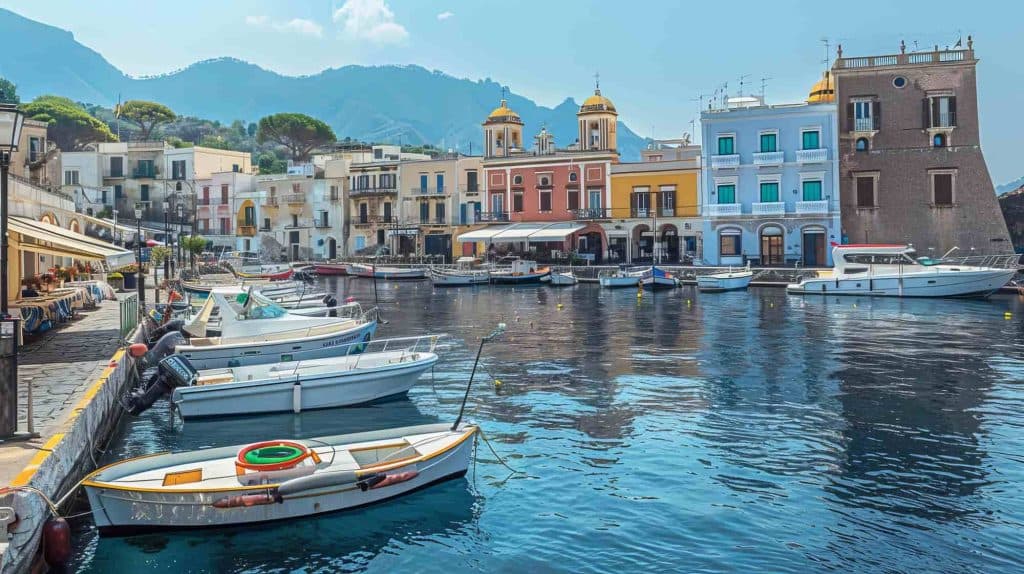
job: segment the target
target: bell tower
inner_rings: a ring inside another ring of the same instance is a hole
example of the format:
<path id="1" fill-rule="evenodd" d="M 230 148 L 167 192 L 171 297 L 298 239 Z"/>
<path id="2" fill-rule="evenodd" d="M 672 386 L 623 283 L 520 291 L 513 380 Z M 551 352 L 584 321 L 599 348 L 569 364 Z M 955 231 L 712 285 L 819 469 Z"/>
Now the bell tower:
<path id="1" fill-rule="evenodd" d="M 521 150 L 523 146 L 522 134 L 523 123 L 519 115 L 508 107 L 507 99 L 502 98 L 500 105 L 491 112 L 483 124 L 484 132 L 484 151 L 485 157 L 507 157 L 511 152 Z"/>
<path id="2" fill-rule="evenodd" d="M 617 125 L 617 112 L 613 103 L 606 97 L 602 96 L 599 84 L 599 77 L 595 74 L 595 87 L 594 94 L 587 98 L 581 106 L 577 114 L 578 120 L 578 136 L 581 150 L 608 151 L 617 151 L 616 129 Z"/>

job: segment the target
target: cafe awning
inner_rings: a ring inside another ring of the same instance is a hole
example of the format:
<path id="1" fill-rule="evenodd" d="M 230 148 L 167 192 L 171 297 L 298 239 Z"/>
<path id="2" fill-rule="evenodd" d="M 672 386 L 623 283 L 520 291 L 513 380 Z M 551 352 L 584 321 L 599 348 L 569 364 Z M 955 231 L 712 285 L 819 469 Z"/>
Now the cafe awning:
<path id="1" fill-rule="evenodd" d="M 477 242 L 488 241 L 496 234 L 513 226 L 509 225 L 502 225 L 498 226 L 491 226 L 464 233 L 457 237 L 457 242 Z"/>
<path id="2" fill-rule="evenodd" d="M 19 236 L 19 249 L 61 257 L 68 257 L 87 260 L 107 260 L 114 264 L 132 261 L 133 257 L 131 252 L 100 240 L 53 225 L 18 216 L 11 216 L 9 220 L 9 230 Z"/>
<path id="3" fill-rule="evenodd" d="M 564 241 L 568 236 L 585 228 L 585 225 L 568 222 L 549 225 L 529 236 L 529 242 L 534 243 L 553 242 Z"/>
<path id="4" fill-rule="evenodd" d="M 547 223 L 518 223 L 510 226 L 491 238 L 491 242 L 522 242 L 529 241 L 530 236 L 551 225 Z"/>

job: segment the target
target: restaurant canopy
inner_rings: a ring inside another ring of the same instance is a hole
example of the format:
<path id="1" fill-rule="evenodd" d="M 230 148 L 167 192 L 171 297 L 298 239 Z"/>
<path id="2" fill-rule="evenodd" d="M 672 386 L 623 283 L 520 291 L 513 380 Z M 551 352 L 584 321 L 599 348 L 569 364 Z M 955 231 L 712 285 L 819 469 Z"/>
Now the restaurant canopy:
<path id="1" fill-rule="evenodd" d="M 17 249 L 55 256 L 87 260 L 105 260 L 115 266 L 133 261 L 134 256 L 131 252 L 101 240 L 52 225 L 17 216 L 12 216 L 9 220 L 9 230 L 19 236 Z"/>
<path id="2" fill-rule="evenodd" d="M 584 228 L 585 226 L 569 222 L 555 222 L 551 223 L 517 223 L 506 225 L 487 227 L 462 234 L 457 237 L 458 242 L 486 242 L 490 243 L 499 242 L 527 242 L 536 243 L 561 241 L 570 235 Z"/>

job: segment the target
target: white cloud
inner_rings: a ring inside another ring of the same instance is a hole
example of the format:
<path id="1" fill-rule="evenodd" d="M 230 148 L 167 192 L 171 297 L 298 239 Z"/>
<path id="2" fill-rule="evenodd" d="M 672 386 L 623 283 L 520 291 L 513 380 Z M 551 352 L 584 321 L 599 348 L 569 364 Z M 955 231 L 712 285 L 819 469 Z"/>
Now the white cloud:
<path id="1" fill-rule="evenodd" d="M 323 30 L 322 25 L 307 19 L 295 18 L 287 22 L 275 23 L 274 27 L 279 30 L 290 31 L 305 35 L 316 37 L 321 37 Z"/>
<path id="2" fill-rule="evenodd" d="M 322 37 L 323 27 L 319 24 L 311 20 L 298 18 L 287 21 L 272 21 L 265 15 L 258 15 L 256 16 L 246 16 L 245 23 L 250 26 L 259 28 L 270 27 L 276 30 L 287 32 L 291 32 L 314 37 Z"/>
<path id="3" fill-rule="evenodd" d="M 454 13 L 450 11 L 445 11 L 443 12 L 442 12 L 437 15 L 437 19 L 441 21 L 446 20 L 454 16 Z"/>
<path id="4" fill-rule="evenodd" d="M 334 22 L 342 24 L 344 33 L 357 38 L 365 39 L 379 44 L 398 43 L 407 39 L 409 34 L 405 27 L 394 21 L 394 14 L 383 0 L 347 0 L 333 15 Z"/>

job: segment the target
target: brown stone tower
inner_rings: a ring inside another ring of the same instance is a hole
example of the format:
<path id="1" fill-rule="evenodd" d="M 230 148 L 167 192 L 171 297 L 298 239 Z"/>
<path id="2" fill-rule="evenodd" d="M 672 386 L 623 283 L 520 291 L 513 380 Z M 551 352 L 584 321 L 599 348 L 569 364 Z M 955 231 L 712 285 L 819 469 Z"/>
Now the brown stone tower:
<path id="1" fill-rule="evenodd" d="M 972 39 L 968 36 L 966 49 L 959 48 L 907 53 L 903 42 L 897 55 L 844 58 L 841 45 L 833 68 L 839 112 L 840 191 L 843 232 L 851 243 L 912 243 L 921 255 L 939 255 L 957 245 L 965 254 L 973 248 L 977 254 L 1013 252 L 980 145 L 976 81 L 976 63 Z"/>

